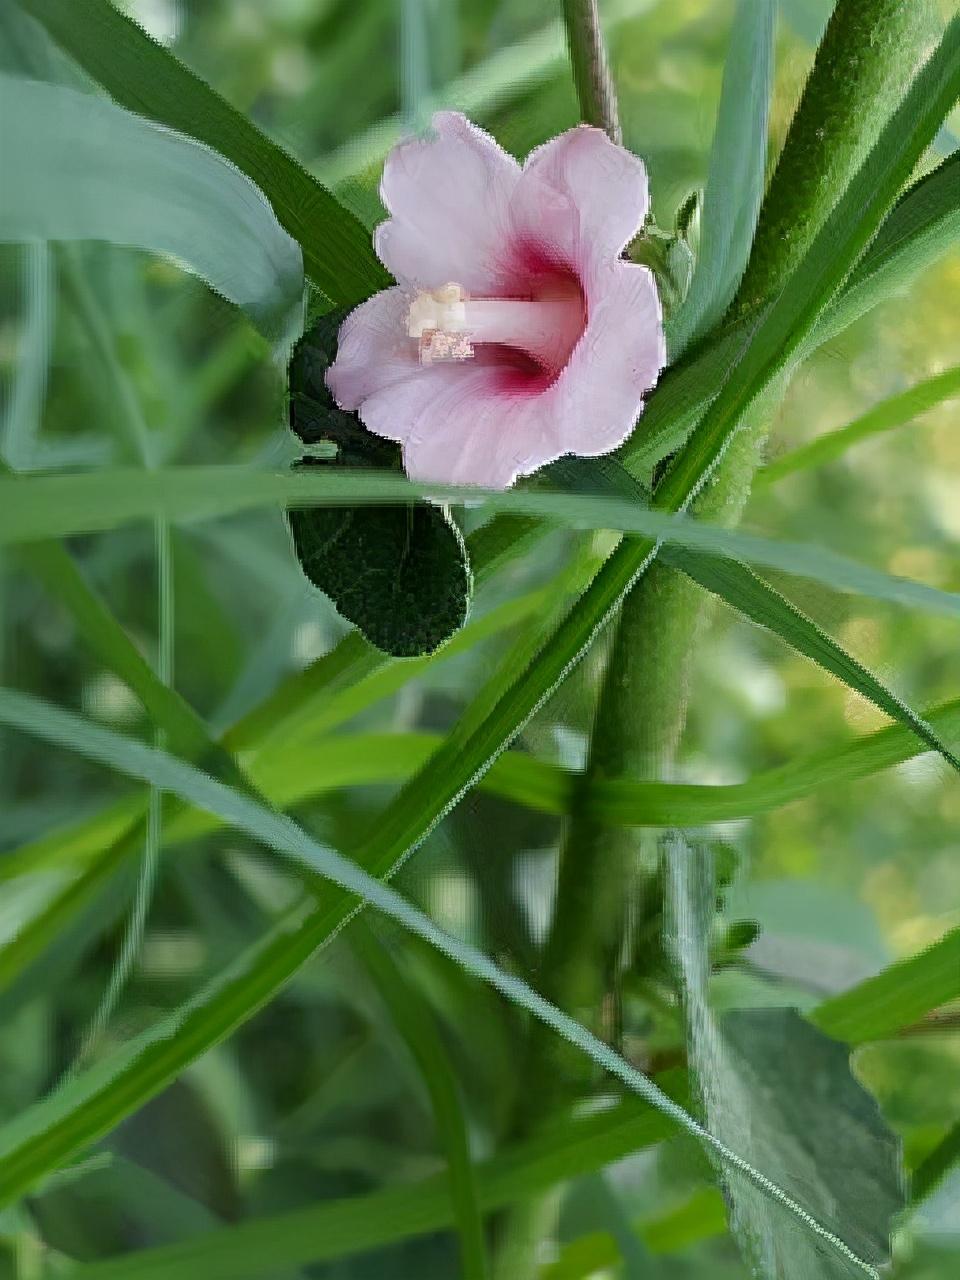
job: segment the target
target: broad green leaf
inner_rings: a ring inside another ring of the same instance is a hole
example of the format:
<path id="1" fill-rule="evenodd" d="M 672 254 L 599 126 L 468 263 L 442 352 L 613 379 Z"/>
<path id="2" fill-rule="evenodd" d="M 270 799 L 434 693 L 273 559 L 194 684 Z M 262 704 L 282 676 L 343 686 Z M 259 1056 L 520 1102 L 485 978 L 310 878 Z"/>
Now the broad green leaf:
<path id="1" fill-rule="evenodd" d="M 690 289 L 675 319 L 668 327 L 668 344 L 674 356 L 696 342 L 720 320 L 734 296 L 747 263 L 763 195 L 767 145 L 767 128 L 773 69 L 773 49 L 776 6 L 773 0 L 739 0 L 724 65 L 724 76 L 701 213 L 700 247 Z"/>
<path id="2" fill-rule="evenodd" d="M 373 254 L 369 233 L 331 194 L 282 149 L 262 134 L 254 125 L 107 0 L 16 0 L 20 7 L 40 22 L 56 42 L 123 107 L 205 143 L 251 179 L 265 195 L 282 226 L 301 245 L 306 272 L 330 299 L 341 304 L 356 304 L 391 281 Z"/>
<path id="3" fill-rule="evenodd" d="M 303 271 L 300 247 L 281 227 L 258 187 L 228 161 L 191 137 L 161 127 L 102 98 L 57 85 L 0 75 L 0 112 L 6 120 L 4 152 L 5 196 L 0 208 L 0 240 L 101 240 L 165 253 L 192 270 L 226 298 L 242 307 L 271 340 L 290 342 L 299 334 L 302 323 Z"/>
<path id="4" fill-rule="evenodd" d="M 878 1106 L 851 1074 L 847 1050 L 818 1031 L 792 1010 L 765 1009 L 737 1011 L 718 1021 L 709 1003 L 710 936 L 716 905 L 716 882 L 710 849 L 690 846 L 679 835 L 665 841 L 667 939 L 687 1024 L 687 1059 L 707 1126 L 726 1142 L 736 1144 L 780 1186 L 798 1193 L 813 1217 L 802 1230 L 734 1169 L 717 1164 L 726 1189 L 730 1226 L 751 1271 L 765 1280 L 838 1280 L 861 1272 L 878 1277 L 876 1268 L 888 1260 L 892 1218 L 903 1204 L 898 1144 L 881 1119 Z"/>
<path id="5" fill-rule="evenodd" d="M 444 510 L 425 501 L 406 505 L 360 506 L 343 509 L 315 507 L 291 508 L 287 513 L 297 557 L 308 579 L 331 599 L 341 614 L 355 625 L 377 648 L 396 657 L 415 658 L 434 651 L 462 627 L 466 619 L 472 584 L 464 542 L 457 526 Z"/>
<path id="6" fill-rule="evenodd" d="M 430 1098 L 439 1135 L 442 1139 L 450 1173 L 450 1188 L 460 1240 L 463 1280 L 482 1280 L 487 1271 L 483 1226 L 463 1104 L 455 1073 L 429 1004 L 414 981 L 409 980 L 393 956 L 388 946 L 369 925 L 366 917 L 360 917 L 349 934 L 350 945 L 361 960 L 378 991 L 395 1025 L 415 1060 Z"/>
<path id="7" fill-rule="evenodd" d="M 113 769 L 208 810 L 338 887 L 334 906 L 307 913 L 295 907 L 273 934 L 309 935 L 310 916 L 331 914 L 337 923 L 318 942 L 326 941 L 366 903 L 373 906 L 445 955 L 467 973 L 490 986 L 534 1016 L 708 1147 L 723 1163 L 736 1169 L 762 1194 L 775 1199 L 841 1253 L 850 1253 L 839 1239 L 818 1226 L 802 1206 L 724 1142 L 704 1128 L 654 1082 L 514 975 L 506 972 L 475 947 L 447 933 L 383 881 L 363 870 L 362 859 L 352 860 L 315 841 L 292 822 L 160 750 L 139 744 L 26 694 L 0 690 L 0 720 L 51 743 L 67 747 Z M 137 1040 L 66 1084 L 0 1131 L 0 1204 L 6 1203 L 108 1129 L 145 1098 L 131 1087 L 131 1077 L 143 1086 L 143 1070 L 137 1071 Z M 164 1024 L 145 1039 L 154 1048 L 160 1035 L 170 1065 L 171 1050 L 182 1049 L 194 1015 L 204 1008 L 202 994 L 175 1014 L 176 1035 L 168 1035 Z M 270 941 L 256 948 L 259 970 L 269 972 Z M 236 963 L 246 974 L 248 961 L 245 957 Z M 153 1077 L 152 1091 L 164 1082 Z"/>
<path id="8" fill-rule="evenodd" d="M 886 1038 L 911 1025 L 939 1006 L 960 997 L 960 928 L 955 928 L 924 951 L 891 965 L 880 973 L 820 1005 L 810 1016 L 814 1023 L 829 1035 L 853 1044 Z"/>
<path id="9" fill-rule="evenodd" d="M 311 503 L 335 506 L 399 503 L 422 497 L 460 501 L 483 501 L 490 510 L 535 515 L 577 527 L 618 529 L 644 538 L 648 556 L 660 542 L 734 558 L 821 582 L 829 587 L 950 616 L 960 615 L 960 596 L 875 570 L 825 549 L 720 528 L 667 509 L 644 509 L 637 501 L 591 494 L 556 493 L 519 489 L 505 493 L 432 484 L 414 484 L 388 473 L 362 472 L 325 466 L 284 474 L 233 466 L 204 466 L 150 471 L 120 469 L 63 476 L 29 476 L 11 480 L 0 477 L 0 545 L 28 542 L 48 531 L 58 536 L 111 529 L 135 519 L 162 517 L 171 521 L 222 516 L 266 505 L 304 505 Z M 608 573 L 632 580 L 637 542 L 624 542 L 608 563 Z"/>
<path id="10" fill-rule="evenodd" d="M 762 486 L 774 483 L 788 475 L 833 461 L 842 456 L 849 448 L 872 436 L 898 428 L 934 407 L 960 394 L 960 365 L 922 381 L 908 389 L 881 402 L 843 428 L 827 433 L 798 448 L 781 455 L 758 473 L 757 483 Z"/>

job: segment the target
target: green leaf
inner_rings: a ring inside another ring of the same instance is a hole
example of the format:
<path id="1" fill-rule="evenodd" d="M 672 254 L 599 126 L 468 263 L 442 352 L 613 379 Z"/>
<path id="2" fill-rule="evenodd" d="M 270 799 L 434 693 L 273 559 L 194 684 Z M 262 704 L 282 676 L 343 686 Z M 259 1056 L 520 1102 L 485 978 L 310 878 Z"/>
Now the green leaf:
<path id="1" fill-rule="evenodd" d="M 708 590 L 718 595 L 742 614 L 781 637 L 795 650 L 809 658 L 866 698 L 892 718 L 908 726 L 925 744 L 938 752 L 955 768 L 960 770 L 960 758 L 933 728 L 783 596 L 744 565 L 727 558 L 700 556 L 685 549 L 681 553 L 667 551 L 666 558 Z"/>
<path id="2" fill-rule="evenodd" d="M 183 263 L 225 297 L 242 307 L 267 335 L 278 342 L 294 340 L 302 325 L 303 271 L 300 247 L 281 227 L 256 185 L 220 156 L 188 136 L 162 128 L 98 96 L 51 84 L 0 75 L 0 112 L 7 121 L 4 150 L 5 196 L 0 209 L 0 240 L 100 240 L 162 252 Z"/>
<path id="3" fill-rule="evenodd" d="M 434 1177 L 419 1183 L 342 1200 L 311 1205 L 306 1209 L 239 1223 L 175 1245 L 126 1254 L 77 1269 L 78 1280 L 253 1280 L 268 1269 L 336 1259 L 453 1225 L 454 1217 L 449 1183 L 445 1177 Z M 507 1150 L 477 1168 L 480 1204 L 489 1213 L 567 1179 L 583 1175 L 671 1136 L 676 1130 L 669 1120 L 636 1098 L 628 1099 L 586 1117 L 560 1119 L 535 1138 Z M 682 1095 L 682 1072 L 659 1078 L 671 1096 Z"/>
<path id="4" fill-rule="evenodd" d="M 320 946 L 346 924 L 363 903 L 372 905 L 555 1031 L 738 1170 L 765 1195 L 773 1197 L 813 1228 L 817 1226 L 801 1206 L 716 1136 L 705 1130 L 656 1084 L 565 1013 L 471 945 L 447 933 L 384 882 L 363 870 L 363 855 L 351 860 L 316 842 L 294 823 L 160 750 L 141 745 L 28 695 L 0 690 L 0 721 L 72 750 L 207 810 L 339 887 L 333 902 L 308 912 L 294 908 L 263 945 L 253 949 L 260 980 L 276 981 L 275 965 L 290 961 L 290 947 L 273 945 L 289 939 L 296 955 L 308 939 Z M 195 1053 L 212 1028 L 201 1025 L 210 1011 L 201 994 L 176 1013 L 172 1035 L 166 1023 L 67 1083 L 0 1131 L 0 1204 L 6 1203 L 109 1128 L 164 1083 L 186 1044 Z M 228 1031 L 243 1007 L 241 1000 L 231 1006 L 229 982 L 217 1001 L 216 1039 Z M 137 1060 L 141 1049 L 158 1054 L 165 1068 L 159 1072 Z M 248 986 L 251 959 L 244 955 L 234 968 Z M 318 938 L 309 926 L 318 916 L 326 927 Z M 821 1230 L 820 1235 L 843 1252 L 842 1242 Z"/>
<path id="5" fill-rule="evenodd" d="M 376 648 L 398 657 L 415 657 L 434 651 L 460 629 L 466 620 L 472 584 L 464 543 L 457 526 L 441 508 L 421 502 L 403 506 L 371 506 L 352 508 L 292 508 L 287 512 L 297 556 L 306 576 L 333 601 L 341 615 L 354 623 Z"/>
<path id="6" fill-rule="evenodd" d="M 595 787 L 588 801 L 599 820 L 626 825 L 696 826 L 703 823 L 751 817 L 770 811 L 822 789 L 844 787 L 919 754 L 915 735 L 901 725 L 894 725 L 839 747 L 833 747 L 760 774 L 746 782 L 724 786 L 632 782 L 628 780 L 611 780 Z M 923 716 L 942 736 L 953 740 L 960 732 L 960 699 L 927 710 Z"/>
<path id="7" fill-rule="evenodd" d="M 767 1197 L 730 1167 L 718 1166 L 726 1188 L 731 1229 L 752 1272 L 766 1280 L 836 1280 L 861 1272 L 877 1276 L 875 1268 L 888 1260 L 891 1221 L 903 1202 L 898 1144 L 882 1120 L 876 1102 L 851 1075 L 847 1050 L 788 1009 L 737 1010 L 719 1022 L 709 1004 L 709 940 L 715 912 L 716 884 L 709 848 L 691 846 L 678 836 L 664 842 L 668 941 L 687 1021 L 687 1058 L 708 1127 L 784 1188 L 799 1196 L 813 1217 L 803 1230 L 776 1208 L 776 1197 Z"/>
<path id="8" fill-rule="evenodd" d="M 960 997 L 960 928 L 955 928 L 922 952 L 893 964 L 878 974 L 820 1005 L 810 1016 L 813 1022 L 829 1035 L 853 1044 L 886 1038 L 911 1025 L 939 1006 Z"/>
<path id="9" fill-rule="evenodd" d="M 20 7 L 39 21 L 58 44 L 121 105 L 162 125 L 194 137 L 225 157 L 262 190 L 283 227 L 301 245 L 306 272 L 330 299 L 341 304 L 356 304 L 391 281 L 374 255 L 368 231 L 319 182 L 200 79 L 107 0 L 16 0 Z"/>
<path id="10" fill-rule="evenodd" d="M 338 506 L 399 504 L 423 497 L 452 501 L 483 502 L 488 509 L 538 516 L 576 527 L 618 529 L 645 539 L 646 556 L 660 543 L 731 557 L 820 582 L 832 588 L 953 617 L 960 613 L 960 596 L 864 566 L 827 549 L 728 530 L 668 509 L 644 509 L 636 500 L 590 494 L 553 493 L 535 489 L 504 492 L 430 484 L 415 484 L 389 473 L 335 468 L 327 464 L 284 474 L 236 466 L 181 467 L 151 471 L 119 469 L 63 476 L 37 475 L 0 480 L 0 545 L 28 542 L 50 530 L 58 536 L 111 529 L 135 519 L 162 517 L 171 521 L 222 516 L 267 505 L 299 506 L 310 503 Z M 622 544 L 608 562 L 608 573 L 630 581 L 637 570 L 637 540 Z"/>
<path id="11" fill-rule="evenodd" d="M 960 1120 L 947 1131 L 943 1138 L 916 1169 L 911 1177 L 911 1203 L 916 1204 L 927 1198 L 940 1185 L 947 1174 L 960 1160 Z"/>
<path id="12" fill-rule="evenodd" d="M 695 343 L 720 320 L 735 293 L 747 263 L 763 195 L 767 145 L 767 129 L 773 69 L 773 48 L 776 6 L 773 0 L 739 0 L 724 66 L 723 83 L 702 208 L 699 252 L 690 289 L 674 322 L 668 326 L 668 345 L 673 356 Z"/>
<path id="13" fill-rule="evenodd" d="M 430 1098 L 438 1131 L 442 1139 L 449 1167 L 451 1195 L 460 1238 L 463 1280 L 482 1280 L 487 1273 L 483 1227 L 478 1198 L 475 1172 L 471 1160 L 466 1119 L 455 1073 L 439 1032 L 433 1012 L 414 981 L 409 981 L 387 947 L 362 916 L 354 925 L 349 935 L 350 944 L 361 960 L 379 992 L 384 1004 L 415 1060 Z"/>
<path id="14" fill-rule="evenodd" d="M 760 486 L 775 483 L 787 475 L 831 462 L 842 456 L 849 448 L 872 436 L 898 428 L 943 402 L 960 394 L 960 365 L 918 383 L 905 391 L 880 402 L 863 415 L 844 427 L 821 436 L 798 448 L 781 455 L 758 473 L 757 482 Z"/>
<path id="15" fill-rule="evenodd" d="M 874 241 L 838 295 L 804 339 L 796 358 L 803 360 L 893 294 L 908 287 L 923 271 L 952 248 L 960 234 L 960 153 L 947 158 L 935 171 L 916 182 L 889 214 Z M 636 430 L 619 453 L 625 464 L 636 475 L 650 469 L 679 446 L 718 391 L 755 317 L 748 316 L 707 339 L 689 356 L 665 372 Z"/>
<path id="16" fill-rule="evenodd" d="M 395 657 L 415 657 L 433 651 L 459 630 L 465 620 L 473 587 L 465 545 L 458 529 L 446 511 L 426 501 L 402 506 L 359 506 L 345 509 L 290 508 L 287 514 L 297 556 L 307 578 L 330 598 L 344 618 L 354 623 L 372 644 Z M 328 442 L 336 446 L 338 462 L 359 471 L 368 468 L 401 471 L 400 447 L 368 432 L 356 415 L 339 409 L 327 388 L 324 376 L 336 356 L 338 330 L 346 312 L 337 310 L 322 317 L 296 345 L 289 369 L 289 418 L 292 431 L 307 445 Z M 328 465 L 318 458 L 302 458 L 301 469 Z"/>

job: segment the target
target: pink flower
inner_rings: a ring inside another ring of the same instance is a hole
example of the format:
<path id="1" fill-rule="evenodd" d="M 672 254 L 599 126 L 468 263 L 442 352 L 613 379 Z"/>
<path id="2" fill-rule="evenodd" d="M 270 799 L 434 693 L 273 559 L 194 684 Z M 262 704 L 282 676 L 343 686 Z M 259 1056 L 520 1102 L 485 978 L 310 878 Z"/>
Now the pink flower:
<path id="1" fill-rule="evenodd" d="M 610 452 L 627 438 L 666 359 L 660 305 L 652 273 L 619 257 L 647 215 L 648 200 L 644 163 L 593 127 L 577 126 L 532 152 L 523 167 L 459 113 L 443 112 L 433 116 L 434 137 L 403 142 L 392 150 L 385 166 L 380 193 L 392 216 L 375 230 L 375 252 L 399 282 L 354 309 L 341 328 L 337 358 L 327 373 L 328 386 L 341 408 L 357 411 L 368 430 L 402 444 L 405 469 L 413 480 L 503 488 L 565 454 L 594 456 Z"/>

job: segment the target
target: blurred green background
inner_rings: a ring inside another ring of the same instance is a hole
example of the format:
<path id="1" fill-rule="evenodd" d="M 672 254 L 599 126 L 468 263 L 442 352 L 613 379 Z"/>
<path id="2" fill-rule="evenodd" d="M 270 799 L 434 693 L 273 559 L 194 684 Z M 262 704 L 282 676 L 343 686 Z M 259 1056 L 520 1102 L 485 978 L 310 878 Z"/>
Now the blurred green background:
<path id="1" fill-rule="evenodd" d="M 387 1006 L 342 940 L 303 971 L 287 992 L 114 1134 L 92 1165 L 0 1218 L 0 1277 L 60 1274 L 59 1256 L 82 1258 L 183 1238 L 210 1226 L 397 1184 L 443 1167 L 427 1097 Z M 519 156 L 579 118 L 555 9 L 550 0 L 143 0 L 126 10 L 339 193 L 372 226 L 380 216 L 375 184 L 384 153 L 404 128 L 423 125 L 433 104 L 461 107 Z M 131 458 L 131 415 L 138 415 L 168 462 L 287 460 L 282 379 L 266 345 L 235 310 L 172 265 L 136 252 L 92 246 L 0 248 L 0 444 L 16 469 L 83 468 Z M 751 952 L 715 980 L 721 1004 L 813 1003 L 937 939 L 960 921 L 960 790 L 941 764 L 926 755 L 852 785 L 830 788 L 722 833 L 743 855 L 728 911 L 763 926 Z M 175 685 L 218 731 L 258 704 L 285 674 L 324 653 L 349 628 L 302 577 L 280 516 L 262 513 L 173 531 Z M 908 425 L 757 493 L 746 515 L 750 529 L 816 543 L 948 590 L 960 591 L 960 405 L 947 402 Z M 881 727 L 880 713 L 770 637 L 719 609 L 699 657 L 679 777 L 701 783 L 734 783 Z M 609 0 L 607 30 L 626 143 L 649 163 L 654 209 L 663 225 L 704 177 L 733 5 L 722 0 Z M 676 1140 L 572 1186 L 558 1244 L 543 1257 L 543 1276 L 743 1277 L 700 1157 Z M 95 1054 L 157 1020 L 258 934 L 291 892 L 289 882 L 241 835 L 221 833 L 180 846 L 164 860 L 136 968 Z M 445 924 L 536 981 L 532 957 L 549 899 L 559 823 L 480 793 L 459 806 L 403 873 L 400 886 Z M 800 370 L 772 426 L 772 456 L 852 420 L 878 401 L 958 363 L 958 251 L 818 353 Z M 118 955 L 130 883 L 115 883 L 0 994 L 0 1119 L 12 1116 L 64 1075 L 83 1041 Z M 131 694 L 87 654 L 67 616 L 12 554 L 0 562 L 1 679 L 146 738 L 150 729 Z M 390 934 L 406 970 L 435 1004 L 464 1090 L 476 1155 L 496 1149 L 514 1098 L 517 1014 L 436 956 Z M 918 708 L 957 696 L 955 623 L 789 583 L 792 598 Z M 960 1113 L 960 1012 L 858 1052 L 856 1063 L 915 1167 Z M 0 737 L 0 849 L 12 852 L 96 811 L 134 786 L 75 758 L 5 732 Z M 436 665 L 341 729 L 344 734 L 445 730 L 511 637 L 502 635 Z M 73 542 L 80 563 L 145 653 L 156 661 L 159 627 L 153 530 L 146 526 Z M 960 1174 L 954 1172 L 902 1229 L 898 1275 L 948 1279 L 960 1266 Z M 526 731 L 522 744 L 542 758 L 576 768 L 582 761 L 599 662 L 594 652 Z M 821 0 L 782 2 L 771 141 L 780 144 L 829 7 Z M 444 1233 L 279 1276 L 402 1277 L 457 1275 L 454 1239 Z M 383 805 L 390 788 L 343 788 L 298 811 L 311 829 L 348 845 Z M 477 616 L 547 580 L 570 550 L 571 536 L 555 533 L 479 595 Z M 5 878 L 0 899 L 1 948 L 62 884 L 56 871 Z M 642 993 L 627 990 L 625 1022 L 641 1053 L 676 1051 L 680 1028 L 649 1014 Z M 622 1222 L 634 1225 L 664 1270 L 635 1270 L 601 1242 L 582 1264 L 569 1240 L 615 1236 Z M 0 46 L 2 66 L 19 68 L 14 42 Z"/>

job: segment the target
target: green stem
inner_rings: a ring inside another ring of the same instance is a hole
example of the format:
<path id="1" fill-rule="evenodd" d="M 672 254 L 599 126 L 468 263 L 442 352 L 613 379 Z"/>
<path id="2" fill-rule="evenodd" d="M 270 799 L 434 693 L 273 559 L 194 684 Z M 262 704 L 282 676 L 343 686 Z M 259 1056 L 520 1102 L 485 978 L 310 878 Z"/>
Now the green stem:
<path id="1" fill-rule="evenodd" d="M 596 0 L 563 0 L 563 14 L 572 69 L 583 121 L 603 129 L 615 143 L 622 140 L 617 103 L 605 50 Z"/>
<path id="2" fill-rule="evenodd" d="M 762 208 L 756 239 L 735 307 L 740 310 L 763 300 L 783 282 L 813 240 L 915 72 L 923 48 L 932 30 L 927 0 L 905 6 L 901 0 L 838 0 Z M 603 778 L 663 779 L 670 773 L 684 727 L 695 643 L 709 621 L 710 600 L 694 583 L 657 561 L 624 602 L 602 682 L 581 795 Z M 539 985 L 544 995 L 594 1029 L 603 1032 L 604 1007 L 634 919 L 657 882 L 645 869 L 641 836 L 600 829 L 583 804 L 576 804 L 561 849 L 556 906 L 544 950 Z M 694 511 L 719 523 L 736 524 L 746 503 L 765 439 L 773 389 L 749 415 Z M 581 1065 L 536 1028 L 531 1031 L 517 1130 L 526 1134 L 590 1083 Z M 504 1250 L 513 1277 L 531 1274 L 537 1234 L 550 1220 L 543 1204 L 527 1207 L 525 1218 L 508 1219 Z M 592 5 L 565 3 L 574 72 L 585 118 L 597 120 L 598 102 L 585 71 L 585 42 L 579 40 L 571 11 L 582 16 Z"/>

